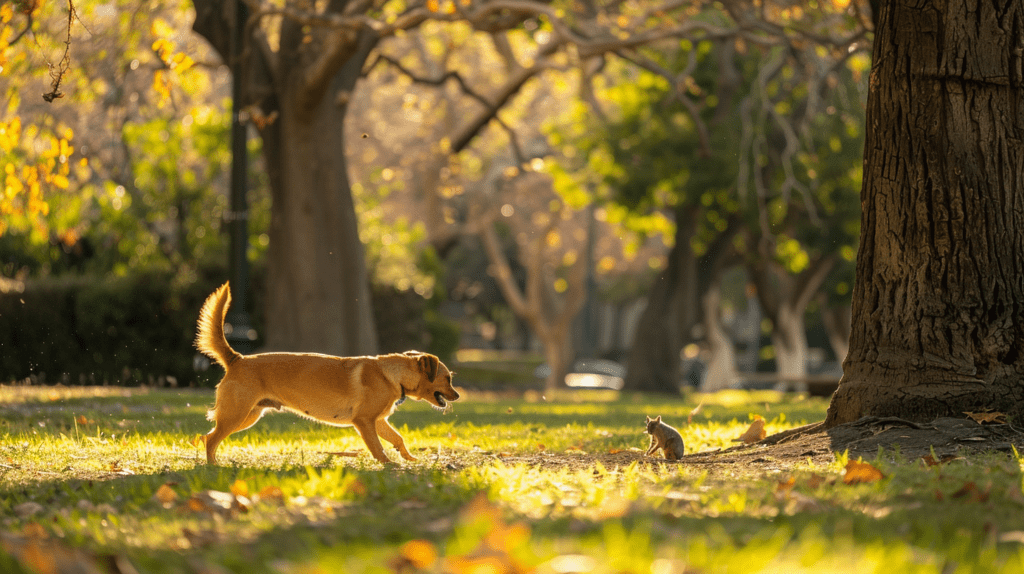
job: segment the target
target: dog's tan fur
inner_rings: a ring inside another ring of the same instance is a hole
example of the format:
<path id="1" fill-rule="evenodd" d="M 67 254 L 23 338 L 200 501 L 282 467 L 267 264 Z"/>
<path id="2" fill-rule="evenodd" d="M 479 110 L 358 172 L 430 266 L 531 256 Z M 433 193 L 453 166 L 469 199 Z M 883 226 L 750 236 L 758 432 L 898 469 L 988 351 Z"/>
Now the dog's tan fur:
<path id="1" fill-rule="evenodd" d="M 406 396 L 427 402 L 436 408 L 443 409 L 460 395 L 451 385 L 452 373 L 433 355 L 412 351 L 407 353 L 360 357 L 343 357 L 306 353 L 266 353 L 243 356 L 231 348 L 224 335 L 223 322 L 231 300 L 229 286 L 227 282 L 206 299 L 200 313 L 196 346 L 202 352 L 218 362 L 227 371 L 217 387 L 215 406 L 207 415 L 216 425 L 204 438 L 209 463 L 216 463 L 216 451 L 220 443 L 230 434 L 253 426 L 267 409 L 284 409 L 331 425 L 355 427 L 372 455 L 380 462 L 390 462 L 383 449 L 379 437 L 393 444 L 405 459 L 414 460 L 401 437 L 387 419 L 395 410 L 396 402 Z"/>

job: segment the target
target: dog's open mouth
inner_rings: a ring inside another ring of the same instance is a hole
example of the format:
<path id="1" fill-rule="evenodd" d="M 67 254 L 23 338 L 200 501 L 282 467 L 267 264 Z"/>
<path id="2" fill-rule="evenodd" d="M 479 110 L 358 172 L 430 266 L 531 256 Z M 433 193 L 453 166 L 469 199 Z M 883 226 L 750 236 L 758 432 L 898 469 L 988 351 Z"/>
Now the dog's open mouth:
<path id="1" fill-rule="evenodd" d="M 441 411 L 446 414 L 452 409 L 452 404 L 444 397 L 440 391 L 436 391 L 433 395 L 437 403 L 436 405 L 432 405 L 436 409 Z"/>

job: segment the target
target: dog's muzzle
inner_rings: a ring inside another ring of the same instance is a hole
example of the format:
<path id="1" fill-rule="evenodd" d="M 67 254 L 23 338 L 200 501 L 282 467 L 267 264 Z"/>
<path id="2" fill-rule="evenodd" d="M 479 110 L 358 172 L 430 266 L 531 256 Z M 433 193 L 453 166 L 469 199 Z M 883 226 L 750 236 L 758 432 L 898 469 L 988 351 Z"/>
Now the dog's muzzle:
<path id="1" fill-rule="evenodd" d="M 445 408 L 448 406 L 448 400 L 456 401 L 459 397 L 458 392 L 454 392 L 454 397 L 450 399 L 446 399 L 446 397 L 439 391 L 434 392 L 434 397 L 440 407 Z"/>

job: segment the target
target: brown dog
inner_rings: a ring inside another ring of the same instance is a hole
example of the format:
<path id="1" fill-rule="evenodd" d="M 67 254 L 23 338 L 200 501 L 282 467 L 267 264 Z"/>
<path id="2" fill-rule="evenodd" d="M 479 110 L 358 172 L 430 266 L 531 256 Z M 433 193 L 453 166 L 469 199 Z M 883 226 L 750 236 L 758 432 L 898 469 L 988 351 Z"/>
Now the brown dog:
<path id="1" fill-rule="evenodd" d="M 268 408 L 287 410 L 335 426 L 354 426 L 373 456 L 380 462 L 389 463 L 378 436 L 392 443 L 405 459 L 414 460 L 401 437 L 387 419 L 406 396 L 426 401 L 439 410 L 460 397 L 451 384 L 452 374 L 436 356 L 416 351 L 371 357 L 338 357 L 318 354 L 266 353 L 244 356 L 232 349 L 224 336 L 223 322 L 231 300 L 229 286 L 226 282 L 207 299 L 200 312 L 196 345 L 200 351 L 217 361 L 227 371 L 217 387 L 215 407 L 207 413 L 216 426 L 204 438 L 209 463 L 216 463 L 216 448 L 228 435 L 253 426 Z"/>

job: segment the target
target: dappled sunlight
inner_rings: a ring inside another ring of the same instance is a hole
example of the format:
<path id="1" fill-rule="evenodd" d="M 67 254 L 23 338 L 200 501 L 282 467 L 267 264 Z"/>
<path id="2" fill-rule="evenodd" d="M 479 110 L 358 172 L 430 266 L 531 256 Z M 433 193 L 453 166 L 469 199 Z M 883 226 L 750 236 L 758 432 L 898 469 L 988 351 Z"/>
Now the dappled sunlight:
<path id="1" fill-rule="evenodd" d="M 403 564 L 407 571 L 467 572 L 484 563 L 540 572 L 563 572 L 575 563 L 610 573 L 639 566 L 654 573 L 680 569 L 823 572 L 835 567 L 836 551 L 865 567 L 939 564 L 941 556 L 1015 566 L 1021 557 L 1008 546 L 985 547 L 982 523 L 1011 525 L 1024 501 L 1022 459 L 998 454 L 902 462 L 897 456 L 857 462 L 844 455 L 787 462 L 765 458 L 755 465 L 732 460 L 715 466 L 707 454 L 677 462 L 642 455 L 648 441 L 637 413 L 660 411 L 676 418 L 689 455 L 728 449 L 762 416 L 766 433 L 793 427 L 805 399 L 752 392 L 744 403 L 734 391 L 723 401 L 704 396 L 675 399 L 629 396 L 608 403 L 535 402 L 507 399 L 460 401 L 456 413 L 444 416 L 424 406 L 400 409 L 393 418 L 417 460 L 384 466 L 372 458 L 354 430 L 330 427 L 278 413 L 225 441 L 220 465 L 208 465 L 194 438 L 208 427 L 203 415 L 212 392 L 151 390 L 130 394 L 83 389 L 55 402 L 66 409 L 35 407 L 52 405 L 42 387 L 34 399 L 0 402 L 6 439 L 0 441 L 0 517 L 11 534 L 2 540 L 8 553 L 35 552 L 35 544 L 65 544 L 78 539 L 100 552 L 120 555 L 153 571 L 172 571 L 186 561 L 247 563 L 258 548 L 273 548 L 280 571 L 302 571 L 307 568 L 351 569 L 357 564 Z M 916 550 L 907 554 L 904 536 L 891 537 L 910 517 L 935 524 L 935 530 L 909 536 Z M 145 427 L 123 430 L 119 424 L 127 414 L 152 413 Z M 1012 541 L 1015 531 L 1006 525 L 996 535 Z M 704 405 L 687 423 L 698 400 Z M 362 544 L 369 537 L 385 544 Z"/>

